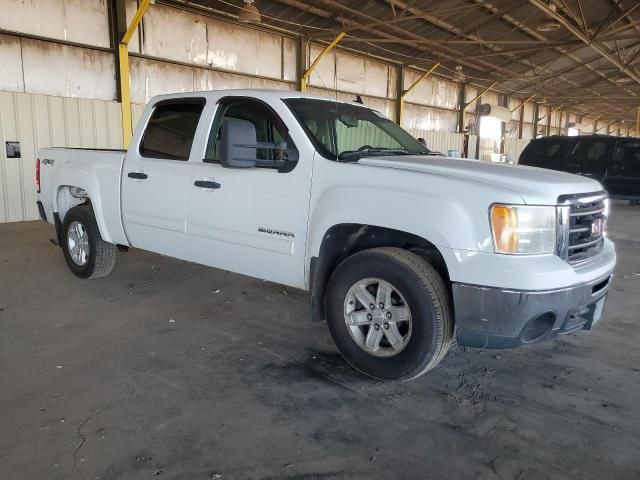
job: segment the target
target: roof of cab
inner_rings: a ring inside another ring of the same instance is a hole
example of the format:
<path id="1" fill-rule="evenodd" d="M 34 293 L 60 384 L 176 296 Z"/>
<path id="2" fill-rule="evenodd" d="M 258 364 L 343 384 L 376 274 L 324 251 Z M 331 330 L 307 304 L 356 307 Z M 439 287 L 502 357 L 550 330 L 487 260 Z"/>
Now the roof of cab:
<path id="1" fill-rule="evenodd" d="M 353 101 L 351 102 L 325 96 L 288 90 L 266 89 L 226 89 L 222 90 L 212 90 L 193 92 L 174 93 L 158 95 L 151 98 L 150 102 L 155 103 L 159 101 L 173 98 L 206 97 L 211 95 L 220 96 L 241 96 L 254 97 L 260 99 L 267 100 L 294 98 L 305 98 L 343 103 L 361 105 Z"/>

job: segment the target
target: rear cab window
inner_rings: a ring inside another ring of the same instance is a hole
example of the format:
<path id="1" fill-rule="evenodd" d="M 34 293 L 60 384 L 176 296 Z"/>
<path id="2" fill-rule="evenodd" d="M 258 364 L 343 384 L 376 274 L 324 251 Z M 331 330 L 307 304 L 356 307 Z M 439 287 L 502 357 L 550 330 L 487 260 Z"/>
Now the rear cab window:
<path id="1" fill-rule="evenodd" d="M 158 102 L 155 106 L 145 130 L 139 149 L 141 156 L 147 158 L 165 159 L 185 161 L 189 159 L 191 150 L 199 121 L 205 105 L 205 98 L 186 97 L 186 98 Z"/>

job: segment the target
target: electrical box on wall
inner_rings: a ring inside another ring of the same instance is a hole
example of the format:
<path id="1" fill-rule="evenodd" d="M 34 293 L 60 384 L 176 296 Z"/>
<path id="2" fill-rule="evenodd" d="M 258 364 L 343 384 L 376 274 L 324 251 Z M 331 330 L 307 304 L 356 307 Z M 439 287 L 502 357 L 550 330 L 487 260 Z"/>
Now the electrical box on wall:
<path id="1" fill-rule="evenodd" d="M 7 141 L 6 143 L 5 141 L 6 149 L 6 158 L 21 158 L 20 143 L 16 141 Z"/>

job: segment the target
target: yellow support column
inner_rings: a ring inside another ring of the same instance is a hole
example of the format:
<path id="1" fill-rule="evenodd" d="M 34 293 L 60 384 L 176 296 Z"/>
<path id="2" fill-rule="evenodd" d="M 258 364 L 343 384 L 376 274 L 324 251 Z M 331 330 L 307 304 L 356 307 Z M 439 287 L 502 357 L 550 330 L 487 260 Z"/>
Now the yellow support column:
<path id="1" fill-rule="evenodd" d="M 149 7 L 151 0 L 142 0 L 139 7 L 119 44 L 119 59 L 120 79 L 119 77 L 121 96 L 123 148 L 127 149 L 132 138 L 132 122 L 131 99 L 130 88 L 129 67 L 128 44 L 144 15 Z"/>
<path id="2" fill-rule="evenodd" d="M 302 92 L 307 92 L 308 80 L 310 75 L 324 56 L 332 50 L 342 39 L 346 34 L 346 32 L 341 32 L 331 43 L 324 48 L 324 49 L 313 62 L 310 66 L 303 74 L 301 80 L 300 86 Z"/>

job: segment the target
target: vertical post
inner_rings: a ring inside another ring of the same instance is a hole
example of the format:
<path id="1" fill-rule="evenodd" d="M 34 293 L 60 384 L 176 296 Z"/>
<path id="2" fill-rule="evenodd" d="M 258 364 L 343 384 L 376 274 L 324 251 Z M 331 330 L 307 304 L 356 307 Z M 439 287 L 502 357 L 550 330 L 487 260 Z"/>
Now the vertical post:
<path id="1" fill-rule="evenodd" d="M 534 102 L 533 117 L 533 139 L 537 138 L 538 134 L 538 128 L 539 108 L 539 104 L 536 102 Z"/>
<path id="2" fill-rule="evenodd" d="M 466 85 L 463 81 L 459 84 L 458 103 L 458 127 L 457 129 L 458 133 L 463 133 L 465 128 L 465 116 L 466 94 Z"/>
<path id="3" fill-rule="evenodd" d="M 123 147 L 127 149 L 132 137 L 132 122 L 131 101 L 130 86 L 129 67 L 128 44 L 144 15 L 148 9 L 150 4 L 150 0 L 141 0 L 138 8 L 130 24 L 121 39 L 118 46 L 119 60 L 119 70 L 120 90 L 122 115 Z"/>
<path id="4" fill-rule="evenodd" d="M 560 110 L 559 113 L 558 125 L 558 129 L 559 135 L 562 135 L 563 129 L 563 117 L 564 111 Z"/>
<path id="5" fill-rule="evenodd" d="M 404 84 L 405 70 L 404 65 L 399 65 L 396 70 L 396 93 L 395 91 L 396 98 L 395 122 L 402 127 L 402 123 L 404 106 L 403 94 L 404 90 Z"/>
<path id="6" fill-rule="evenodd" d="M 636 136 L 640 137 L 640 106 L 638 106 L 636 110 L 636 126 L 635 130 L 636 132 Z"/>
<path id="7" fill-rule="evenodd" d="M 500 152 L 498 153 L 504 154 L 506 149 L 506 144 L 507 122 L 500 122 L 501 127 L 501 131 L 500 146 L 499 145 Z M 508 108 L 509 104 L 509 97 L 506 95 L 499 95 L 499 101 L 502 105 L 501 106 Z"/>
<path id="8" fill-rule="evenodd" d="M 594 135 L 597 134 L 598 129 L 598 125 L 599 117 L 596 117 L 594 120 L 593 133 Z"/>
<path id="9" fill-rule="evenodd" d="M 127 30 L 126 17 L 126 11 L 125 0 L 115 0 L 109 3 L 109 8 L 108 12 L 109 16 L 110 34 L 110 43 L 115 60 L 115 72 L 117 81 L 115 82 L 116 90 L 115 100 L 118 102 L 122 101 L 121 93 L 120 72 L 120 52 L 118 47 L 121 39 Z"/>
<path id="10" fill-rule="evenodd" d="M 297 89 L 302 92 L 306 91 L 306 85 L 303 79 L 304 73 L 307 67 L 307 39 L 303 36 L 299 37 L 297 52 L 298 56 L 297 65 Z"/>
<path id="11" fill-rule="evenodd" d="M 520 107 L 519 115 L 518 134 L 518 139 L 522 139 L 523 135 L 524 116 L 525 108 L 525 103 L 521 103 L 523 104 Z"/>

